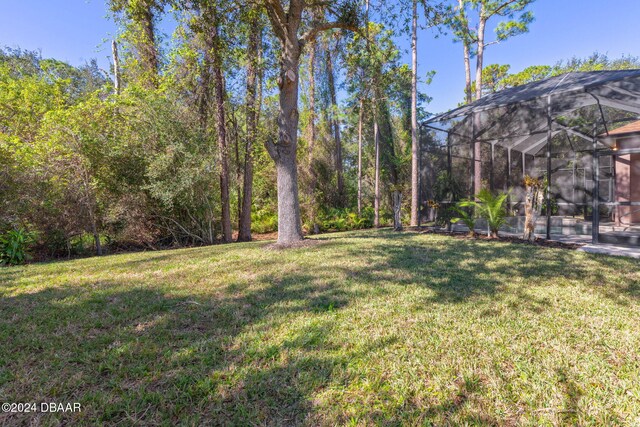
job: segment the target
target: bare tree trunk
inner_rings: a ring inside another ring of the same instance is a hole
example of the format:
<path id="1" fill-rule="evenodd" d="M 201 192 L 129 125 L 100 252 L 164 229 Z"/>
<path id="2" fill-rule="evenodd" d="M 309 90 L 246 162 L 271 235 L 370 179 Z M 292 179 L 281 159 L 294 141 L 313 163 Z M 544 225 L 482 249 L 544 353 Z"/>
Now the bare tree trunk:
<path id="1" fill-rule="evenodd" d="M 93 236 L 97 255 L 100 256 L 103 254 L 102 249 L 99 233 L 98 232 L 96 223 L 94 218 L 92 218 L 92 224 L 91 222 L 92 232 Z"/>
<path id="2" fill-rule="evenodd" d="M 412 39 L 411 43 L 412 53 L 412 72 L 411 95 L 411 128 L 412 150 L 411 185 L 411 209 L 410 224 L 413 228 L 418 225 L 419 205 L 419 164 L 418 160 L 419 152 L 418 129 L 417 118 L 417 25 L 417 0 L 413 0 L 412 23 Z"/>
<path id="3" fill-rule="evenodd" d="M 477 41 L 476 71 L 476 99 L 480 99 L 482 96 L 483 83 L 482 74 L 483 69 L 484 41 L 486 22 L 484 6 L 481 6 L 480 19 L 478 26 Z"/>
<path id="4" fill-rule="evenodd" d="M 543 184 L 540 180 L 536 180 L 529 177 L 525 177 L 525 219 L 523 239 L 531 242 L 535 241 L 535 229 L 537 220 L 541 213 L 544 196 L 542 189 Z"/>
<path id="5" fill-rule="evenodd" d="M 283 46 L 279 84 L 280 88 L 279 99 L 279 135 L 277 144 L 267 139 L 266 148 L 276 165 L 278 202 L 278 243 L 287 245 L 303 240 L 298 190 L 298 181 L 296 157 L 298 124 L 299 116 L 298 107 L 298 87 L 300 46 L 294 31 L 293 35 L 287 35 L 283 41 Z"/>
<path id="6" fill-rule="evenodd" d="M 403 227 L 401 221 L 401 210 L 402 194 L 399 190 L 394 190 L 392 194 L 393 207 L 394 215 L 394 231 L 402 231 Z"/>
<path id="7" fill-rule="evenodd" d="M 470 50 L 468 42 L 464 40 L 463 44 L 463 48 L 465 71 L 465 100 L 467 104 L 473 102 L 473 98 L 471 84 L 471 77 L 470 54 Z"/>
<path id="8" fill-rule="evenodd" d="M 375 157 L 375 161 L 374 172 L 375 176 L 374 181 L 374 227 L 380 227 L 380 218 L 379 214 L 380 202 L 380 187 L 379 183 L 380 173 L 380 153 L 379 134 L 379 130 L 376 107 L 377 109 L 375 98 L 373 105 L 374 113 L 374 135 Z"/>
<path id="9" fill-rule="evenodd" d="M 340 130 L 340 124 L 338 116 L 338 108 L 336 94 L 334 74 L 331 52 L 327 42 L 326 57 L 327 73 L 329 89 L 332 107 L 331 122 L 333 129 L 336 147 L 335 156 L 335 164 L 337 176 L 337 183 L 338 201 L 340 206 L 344 206 L 344 183 L 343 172 L 342 149 Z"/>
<path id="10" fill-rule="evenodd" d="M 228 243 L 232 241 L 232 235 L 230 211 L 229 188 L 228 153 L 227 146 L 227 137 L 225 117 L 225 85 L 222 66 L 221 48 L 218 17 L 214 16 L 213 36 L 213 69 L 215 84 L 216 120 L 220 167 L 220 180 L 222 215 L 222 224 L 223 240 Z"/>
<path id="11" fill-rule="evenodd" d="M 315 97 L 316 93 L 315 74 L 315 61 L 317 45 L 314 39 L 310 43 L 309 66 L 309 133 L 308 162 L 307 166 L 309 173 L 309 182 L 308 195 L 310 202 L 309 211 L 310 221 L 312 225 L 314 234 L 318 234 L 320 229 L 317 223 L 317 209 L 315 197 L 315 193 L 317 182 L 316 172 L 314 168 L 316 136 L 316 118 Z"/>
<path id="12" fill-rule="evenodd" d="M 364 100 L 360 99 L 359 119 L 358 124 L 358 164 L 357 187 L 358 185 L 357 203 L 358 215 L 361 215 L 362 207 L 362 162 L 363 140 L 363 126 L 364 104 Z"/>
<path id="13" fill-rule="evenodd" d="M 290 0 L 286 2 L 275 0 L 263 3 L 270 20 L 272 28 L 281 43 L 280 74 L 279 79 L 279 116 L 278 121 L 279 135 L 277 144 L 268 139 L 265 146 L 276 165 L 278 194 L 278 243 L 284 245 L 293 244 L 303 239 L 300 215 L 296 152 L 299 115 L 298 109 L 299 69 L 299 61 L 302 47 L 311 40 L 320 32 L 333 28 L 342 28 L 355 29 L 350 25 L 338 22 L 313 26 L 300 40 L 298 32 L 302 19 L 303 12 L 309 5 L 303 0 Z"/>
<path id="14" fill-rule="evenodd" d="M 115 95 L 119 95 L 121 91 L 121 83 L 120 68 L 117 43 L 114 39 L 112 42 L 113 70 L 114 70 L 114 85 Z"/>
<path id="15" fill-rule="evenodd" d="M 480 99 L 482 96 L 482 89 L 483 83 L 482 78 L 484 46 L 484 36 L 486 24 L 485 11 L 484 3 L 481 3 L 480 20 L 478 25 L 477 42 L 476 73 L 476 99 Z M 482 164 L 481 159 L 482 157 L 481 142 L 476 141 L 474 144 L 474 156 L 475 160 L 474 169 L 474 191 L 476 195 L 482 188 Z"/>
<path id="16" fill-rule="evenodd" d="M 254 18 L 251 24 L 248 48 L 247 82 L 246 105 L 246 136 L 242 204 L 239 223 L 238 241 L 251 241 L 251 216 L 253 173 L 253 147 L 257 136 L 258 114 L 257 110 L 261 108 L 261 104 L 257 103 L 258 69 L 261 56 L 261 29 L 257 18 Z"/>
<path id="17" fill-rule="evenodd" d="M 230 112 L 231 124 L 233 132 L 233 137 L 232 137 L 234 148 L 234 160 L 236 176 L 235 177 L 237 197 L 236 212 L 238 223 L 238 229 L 239 229 L 242 210 L 242 190 L 241 183 L 243 175 L 243 170 L 244 162 L 241 162 L 240 149 L 240 134 L 239 130 L 238 119 L 236 115 L 236 111 L 233 105 L 230 105 Z"/>
<path id="18" fill-rule="evenodd" d="M 462 40 L 464 61 L 465 71 L 465 100 L 467 104 L 471 103 L 473 99 L 471 87 L 471 76 L 470 53 L 470 43 L 469 38 L 467 33 L 468 29 L 464 28 Z M 459 7 L 461 20 L 466 24 L 466 18 L 464 0 L 458 0 Z"/>

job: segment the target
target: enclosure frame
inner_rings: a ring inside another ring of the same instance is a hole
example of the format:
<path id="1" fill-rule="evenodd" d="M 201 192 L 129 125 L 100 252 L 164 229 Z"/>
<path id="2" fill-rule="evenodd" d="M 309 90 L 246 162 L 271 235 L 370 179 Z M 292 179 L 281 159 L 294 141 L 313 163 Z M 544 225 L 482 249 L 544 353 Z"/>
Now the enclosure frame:
<path id="1" fill-rule="evenodd" d="M 604 138 L 609 136 L 609 128 L 617 122 L 607 121 L 603 106 L 637 115 L 618 122 L 637 120 L 640 113 L 640 70 L 622 70 L 624 71 L 573 72 L 501 91 L 422 122 L 419 127 L 420 153 L 420 177 L 422 177 L 423 137 L 425 129 L 447 133 L 446 157 L 447 174 L 452 177 L 452 137 L 460 138 L 471 147 L 471 164 L 469 180 L 471 191 L 476 187 L 475 181 L 482 167 L 481 160 L 476 158 L 476 145 L 488 144 L 490 148 L 489 165 L 489 188 L 494 191 L 494 155 L 497 144 L 507 149 L 507 183 L 512 181 L 512 151 L 521 151 L 523 176 L 526 172 L 526 155 L 534 155 L 534 161 L 544 145 L 547 182 L 545 204 L 546 228 L 545 232 L 547 241 L 551 239 L 552 209 L 552 140 L 560 132 L 590 142 L 591 149 L 580 151 L 591 156 L 592 209 L 591 238 L 593 244 L 610 243 L 640 245 L 640 237 L 628 242 L 615 236 L 605 236 L 600 233 L 600 207 L 640 206 L 640 201 L 621 202 L 600 200 L 601 175 L 601 157 L 610 156 L 612 160 L 613 184 L 615 189 L 615 156 L 640 153 L 640 147 L 626 150 L 617 150 L 606 143 Z M 568 113 L 573 113 L 587 106 L 598 112 L 600 117 L 592 123 L 592 134 L 581 132 L 578 128 L 565 125 L 557 119 Z M 458 128 L 446 129 L 435 124 L 456 120 L 467 125 L 468 136 Z M 498 133 L 505 120 L 510 127 L 515 116 L 516 121 L 515 132 L 504 132 L 487 139 L 486 135 L 497 128 Z M 524 124 L 522 119 L 518 122 L 518 113 L 536 125 Z M 423 193 L 418 191 L 419 206 L 424 207 Z M 573 182 L 575 194 L 576 167 L 574 160 Z M 492 112 L 498 114 L 491 121 L 487 120 Z M 521 144 L 528 144 L 521 150 L 514 150 Z M 603 127 L 604 134 L 598 135 L 598 127 Z M 482 123 L 482 117 L 489 123 Z M 543 110 L 543 114 L 534 114 Z M 419 215 L 420 224 L 423 215 Z"/>

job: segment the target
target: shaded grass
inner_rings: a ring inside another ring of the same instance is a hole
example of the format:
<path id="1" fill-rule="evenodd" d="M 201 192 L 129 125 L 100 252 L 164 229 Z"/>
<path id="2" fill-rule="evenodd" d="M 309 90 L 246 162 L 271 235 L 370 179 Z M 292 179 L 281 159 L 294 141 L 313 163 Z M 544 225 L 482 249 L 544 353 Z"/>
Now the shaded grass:
<path id="1" fill-rule="evenodd" d="M 369 425 L 633 425 L 640 422 L 640 261 L 497 242 L 459 240 L 444 236 L 368 231 L 320 236 L 318 245 L 282 251 L 266 250 L 263 242 L 114 256 L 0 269 L 0 402 L 82 402 L 81 414 L 0 414 L 0 424 L 72 424 L 221 425 Z"/>

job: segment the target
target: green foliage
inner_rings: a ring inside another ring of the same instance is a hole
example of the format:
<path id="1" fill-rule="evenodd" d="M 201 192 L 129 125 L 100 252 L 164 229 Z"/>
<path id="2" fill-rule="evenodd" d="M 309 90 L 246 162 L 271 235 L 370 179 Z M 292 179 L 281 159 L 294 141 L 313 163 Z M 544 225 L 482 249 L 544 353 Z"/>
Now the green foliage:
<path id="1" fill-rule="evenodd" d="M 452 223 L 462 222 L 469 230 L 469 234 L 474 234 L 474 230 L 475 226 L 476 218 L 474 210 L 472 209 L 475 205 L 475 201 L 466 200 L 462 200 L 455 205 L 451 207 L 451 210 L 459 216 L 451 218 Z"/>
<path id="2" fill-rule="evenodd" d="M 265 209 L 261 209 L 252 213 L 252 231 L 256 233 L 268 233 L 272 232 L 277 231 L 278 221 L 277 214 L 275 210 Z"/>
<path id="3" fill-rule="evenodd" d="M 29 259 L 28 251 L 29 247 L 34 241 L 34 235 L 22 228 L 17 228 L 0 235 L 0 264 L 15 265 L 22 264 Z"/>
<path id="4" fill-rule="evenodd" d="M 447 171 L 443 171 L 438 174 L 433 188 L 434 196 L 434 200 L 439 201 L 450 201 L 455 202 L 461 199 L 464 193 L 463 187 L 459 181 L 454 175 L 450 175 Z"/>
<path id="5" fill-rule="evenodd" d="M 343 231 L 370 228 L 373 226 L 374 212 L 372 207 L 365 207 L 360 216 L 355 211 L 344 208 L 334 208 L 322 210 L 318 217 L 321 231 Z"/>
<path id="6" fill-rule="evenodd" d="M 479 216 L 487 221 L 489 230 L 492 236 L 497 236 L 500 227 L 505 224 L 507 212 L 506 211 L 506 201 L 509 194 L 500 192 L 494 194 L 489 189 L 483 189 L 475 196 L 478 201 L 474 201 L 473 204 Z"/>
<path id="7" fill-rule="evenodd" d="M 506 201 L 509 193 L 499 192 L 495 194 L 487 189 L 482 189 L 479 193 L 475 195 L 475 200 L 465 200 L 458 202 L 452 209 L 460 216 L 452 219 L 452 222 L 462 221 L 469 229 L 471 233 L 475 225 L 476 219 L 478 217 L 486 219 L 491 236 L 496 237 L 501 226 L 505 224 L 507 214 L 506 207 Z"/>
<path id="8" fill-rule="evenodd" d="M 640 58 L 631 56 L 624 56 L 614 59 L 610 58 L 605 54 L 601 54 L 597 52 L 585 58 L 574 57 L 567 60 L 560 61 L 553 65 L 536 65 L 525 68 L 524 70 L 513 74 L 508 74 L 509 65 L 490 64 L 483 71 L 483 85 L 488 92 L 492 92 L 533 82 L 574 71 L 585 72 L 590 71 L 635 69 L 640 68 Z"/>

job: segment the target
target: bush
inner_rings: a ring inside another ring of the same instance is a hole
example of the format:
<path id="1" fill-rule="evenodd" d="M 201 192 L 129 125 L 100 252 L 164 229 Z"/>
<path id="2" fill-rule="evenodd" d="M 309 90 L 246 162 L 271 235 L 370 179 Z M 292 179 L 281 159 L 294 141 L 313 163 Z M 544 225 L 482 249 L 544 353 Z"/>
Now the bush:
<path id="1" fill-rule="evenodd" d="M 474 197 L 478 200 L 465 200 L 458 202 L 453 209 L 461 216 L 451 220 L 454 222 L 462 221 L 469 229 L 472 235 L 475 224 L 475 216 L 477 215 L 487 221 L 490 237 L 498 237 L 499 228 L 506 222 L 506 207 L 505 203 L 509 193 L 501 193 L 493 194 L 490 190 L 483 189 Z M 474 211 L 470 212 L 464 208 L 470 208 Z"/>
<path id="2" fill-rule="evenodd" d="M 455 206 L 451 206 L 451 210 L 459 216 L 451 219 L 451 222 L 454 223 L 461 222 L 465 224 L 469 230 L 469 235 L 475 235 L 474 226 L 475 228 L 475 215 L 473 209 L 469 210 L 469 209 L 474 207 L 475 202 L 470 200 L 463 200 L 455 204 Z"/>
<path id="3" fill-rule="evenodd" d="M 34 235 L 21 228 L 19 229 L 11 230 L 1 235 L 0 236 L 0 264 L 15 265 L 22 264 L 30 258 L 27 252 L 30 245 L 34 242 Z"/>
<path id="4" fill-rule="evenodd" d="M 370 228 L 373 226 L 374 211 L 370 206 L 362 210 L 361 215 L 358 215 L 357 212 L 344 208 L 343 209 L 335 208 L 328 209 L 321 211 L 318 217 L 318 222 L 322 231 L 343 231 L 359 229 Z"/>
<path id="5" fill-rule="evenodd" d="M 479 215 L 487 221 L 490 233 L 490 237 L 497 238 L 499 229 L 506 221 L 506 200 L 508 196 L 508 193 L 499 192 L 495 194 L 486 189 L 482 189 L 476 196 L 479 202 L 476 204 Z"/>
<path id="6" fill-rule="evenodd" d="M 252 223 L 251 225 L 252 231 L 259 234 L 264 233 L 268 233 L 272 232 L 277 231 L 278 224 L 278 220 L 276 212 L 269 210 L 258 210 L 252 214 Z"/>

